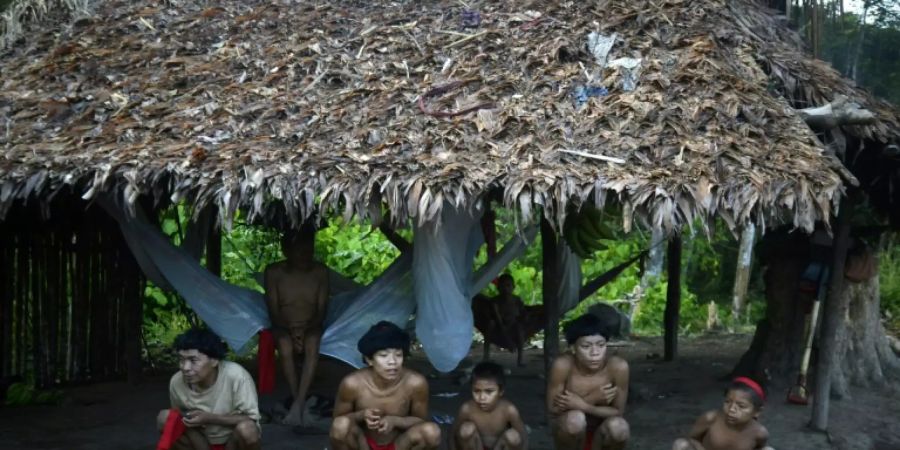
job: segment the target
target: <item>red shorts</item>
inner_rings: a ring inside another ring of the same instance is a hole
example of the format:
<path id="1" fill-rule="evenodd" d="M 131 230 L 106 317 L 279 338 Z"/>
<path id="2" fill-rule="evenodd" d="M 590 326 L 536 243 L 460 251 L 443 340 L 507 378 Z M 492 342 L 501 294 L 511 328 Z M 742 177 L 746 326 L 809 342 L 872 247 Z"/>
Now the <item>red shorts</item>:
<path id="1" fill-rule="evenodd" d="M 595 428 L 590 430 L 586 431 L 584 443 L 583 450 L 591 450 L 592 448 L 593 441 L 595 432 Z"/>
<path id="2" fill-rule="evenodd" d="M 170 409 L 169 413 L 160 438 L 157 445 L 157 450 L 169 450 L 174 444 L 186 431 L 186 427 L 182 421 L 182 415 L 180 411 L 176 409 Z M 210 444 L 210 450 L 226 450 L 226 444 Z"/>
<path id="3" fill-rule="evenodd" d="M 374 439 L 366 435 L 365 438 L 370 450 L 395 450 L 395 444 L 392 442 L 385 444 L 380 444 L 376 443 Z"/>

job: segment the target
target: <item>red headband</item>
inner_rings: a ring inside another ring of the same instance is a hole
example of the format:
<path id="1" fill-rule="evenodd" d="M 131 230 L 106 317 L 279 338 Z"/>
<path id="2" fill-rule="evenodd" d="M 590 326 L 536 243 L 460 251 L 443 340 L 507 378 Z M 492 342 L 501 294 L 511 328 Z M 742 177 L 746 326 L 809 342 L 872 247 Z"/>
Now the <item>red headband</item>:
<path id="1" fill-rule="evenodd" d="M 764 403 L 766 401 L 766 397 L 763 390 L 760 385 L 751 379 L 746 377 L 738 377 L 733 379 L 733 383 L 736 383 L 745 385 L 755 392 L 761 399 Z"/>

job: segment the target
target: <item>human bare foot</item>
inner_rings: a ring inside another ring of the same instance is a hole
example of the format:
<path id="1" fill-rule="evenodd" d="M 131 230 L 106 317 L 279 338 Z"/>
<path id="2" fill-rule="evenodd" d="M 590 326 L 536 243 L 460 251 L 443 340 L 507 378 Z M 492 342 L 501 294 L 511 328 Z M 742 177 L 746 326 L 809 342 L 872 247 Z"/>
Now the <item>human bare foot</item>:
<path id="1" fill-rule="evenodd" d="M 303 425 L 304 419 L 303 414 L 304 410 L 304 406 L 302 402 L 295 401 L 292 405 L 286 416 L 282 420 L 282 424 L 290 426 Z"/>

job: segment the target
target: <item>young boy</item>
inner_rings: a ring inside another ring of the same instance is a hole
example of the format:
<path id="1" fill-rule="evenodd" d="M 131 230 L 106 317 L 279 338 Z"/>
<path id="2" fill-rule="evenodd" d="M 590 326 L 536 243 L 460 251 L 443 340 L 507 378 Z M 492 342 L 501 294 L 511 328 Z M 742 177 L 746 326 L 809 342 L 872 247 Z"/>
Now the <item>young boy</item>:
<path id="1" fill-rule="evenodd" d="M 451 449 L 460 450 L 527 450 L 527 435 L 524 424 L 517 409 L 511 402 L 502 398 L 505 384 L 503 368 L 496 363 L 482 362 L 474 367 L 472 374 L 472 399 L 462 405 L 454 422 L 451 444 Z"/>
<path id="2" fill-rule="evenodd" d="M 688 438 L 680 438 L 673 443 L 673 450 L 753 450 L 757 449 L 772 450 L 767 444 L 768 432 L 757 420 L 765 402 L 765 393 L 760 385 L 747 377 L 739 377 L 734 379 L 725 394 L 725 399 L 721 410 L 712 410 L 700 416 L 691 430 Z"/>
<path id="3" fill-rule="evenodd" d="M 571 322 L 565 327 L 565 337 L 571 348 L 571 353 L 561 355 L 554 360 L 549 377 L 546 402 L 556 450 L 623 449 L 630 436 L 629 426 L 623 417 L 627 400 L 629 381 L 629 366 L 625 360 L 616 356 L 607 357 L 607 339 L 609 334 L 598 317 L 586 313 Z"/>
<path id="4" fill-rule="evenodd" d="M 359 341 L 357 347 L 369 367 L 352 372 L 343 379 L 338 389 L 330 437 L 332 450 L 436 450 L 440 444 L 440 429 L 435 423 L 427 422 L 428 412 L 429 388 L 426 380 L 422 375 L 403 366 L 404 358 L 409 353 L 410 339 L 408 334 L 391 322 L 383 321 L 371 327 Z"/>

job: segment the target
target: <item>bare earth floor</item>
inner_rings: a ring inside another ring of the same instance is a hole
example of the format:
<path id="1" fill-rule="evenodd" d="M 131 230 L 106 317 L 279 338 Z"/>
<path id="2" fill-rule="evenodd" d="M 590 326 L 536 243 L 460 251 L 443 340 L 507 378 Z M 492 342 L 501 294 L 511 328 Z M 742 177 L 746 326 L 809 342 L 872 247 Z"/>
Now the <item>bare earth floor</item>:
<path id="1" fill-rule="evenodd" d="M 662 363 L 653 354 L 662 353 L 660 338 L 643 338 L 623 343 L 615 350 L 631 363 L 632 392 L 626 416 L 632 427 L 631 449 L 669 449 L 673 439 L 686 431 L 699 413 L 719 406 L 725 383 L 717 379 L 728 371 L 749 343 L 749 336 L 719 335 L 681 340 L 679 359 L 672 363 Z M 155 448 L 156 434 L 153 422 L 157 411 L 167 406 L 167 376 L 153 376 L 136 388 L 123 383 L 103 383 L 69 389 L 63 406 L 0 407 L 0 449 L 58 449 L 75 450 L 100 449 L 143 450 Z M 855 389 L 853 400 L 831 403 L 830 436 L 808 431 L 809 407 L 786 405 L 784 392 L 771 392 L 770 401 L 761 419 L 770 431 L 775 449 L 900 450 L 900 404 L 895 393 Z M 542 371 L 541 350 L 530 350 L 527 368 L 516 368 L 511 354 L 494 350 L 493 358 L 511 369 L 506 396 L 518 405 L 531 431 L 530 438 L 532 449 L 551 449 L 543 406 L 544 380 L 537 375 Z M 328 449 L 325 434 L 301 436 L 284 426 L 268 424 L 263 427 L 263 447 L 267 449 Z M 453 415 L 467 394 L 465 386 L 457 384 L 458 376 L 431 377 L 431 408 L 434 415 Z M 331 370 L 318 385 L 327 391 L 341 375 Z M 431 372 L 421 354 L 413 355 L 412 365 L 427 373 Z M 285 396 L 281 393 L 261 399 L 262 409 L 270 410 L 276 399 Z M 470 355 L 471 361 L 481 357 L 479 348 Z M 324 432 L 329 422 L 322 420 L 317 424 Z"/>

